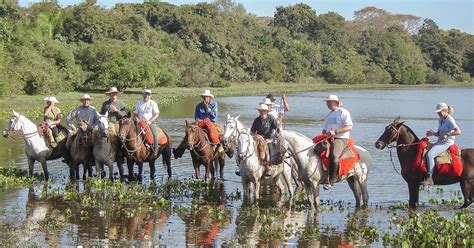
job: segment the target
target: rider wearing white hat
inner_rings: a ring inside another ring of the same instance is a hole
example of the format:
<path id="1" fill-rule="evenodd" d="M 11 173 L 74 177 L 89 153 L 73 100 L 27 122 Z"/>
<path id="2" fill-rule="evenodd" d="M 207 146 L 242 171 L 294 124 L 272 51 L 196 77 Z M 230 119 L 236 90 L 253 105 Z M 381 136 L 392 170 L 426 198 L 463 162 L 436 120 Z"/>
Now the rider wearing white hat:
<path id="1" fill-rule="evenodd" d="M 56 147 L 56 146 L 59 141 L 59 131 L 60 133 L 58 126 L 60 125 L 61 119 L 61 111 L 55 104 L 60 102 L 53 96 L 48 96 L 50 97 L 46 97 L 42 100 L 46 101 L 47 106 L 44 107 L 43 114 L 44 117 L 43 120 L 48 126 L 51 130 L 50 137 L 50 141 L 49 139 L 50 144 L 53 148 Z"/>
<path id="2" fill-rule="evenodd" d="M 427 179 L 422 183 L 425 185 L 433 185 L 432 175 L 434 171 L 435 162 L 435 158 L 455 143 L 455 136 L 461 135 L 461 131 L 457 124 L 452 116 L 454 111 L 452 107 L 443 102 L 436 104 L 436 109 L 434 110 L 438 115 L 439 119 L 438 124 L 438 131 L 429 130 L 426 132 L 426 136 L 437 136 L 438 138 L 437 142 L 430 148 L 426 155 L 427 159 Z"/>
<path id="3" fill-rule="evenodd" d="M 337 181 L 338 177 L 339 163 L 339 158 L 344 150 L 348 144 L 348 142 L 353 125 L 350 113 L 345 109 L 341 107 L 342 103 L 336 95 L 330 95 L 324 100 L 327 106 L 330 111 L 325 118 L 323 132 L 325 134 L 332 136 L 334 140 L 331 145 L 330 158 L 331 163 L 329 169 L 329 182 L 323 186 L 325 190 L 329 189 L 333 183 Z"/>
<path id="4" fill-rule="evenodd" d="M 159 139 L 158 134 L 158 130 L 155 122 L 159 117 L 160 111 L 156 102 L 151 99 L 152 90 L 148 89 L 143 89 L 142 100 L 137 101 L 133 111 L 138 120 L 145 120 L 148 124 L 153 134 L 154 140 L 154 145 L 155 153 L 159 151 L 158 143 Z"/>
<path id="5" fill-rule="evenodd" d="M 109 122 L 114 123 L 118 123 L 118 121 L 127 115 L 127 110 L 125 105 L 122 101 L 118 100 L 118 94 L 120 93 L 116 87 L 112 87 L 107 91 L 105 93 L 109 98 L 108 100 L 103 103 L 100 112 L 100 114 L 104 115 L 107 111 L 108 113 L 108 118 Z"/>
<path id="6" fill-rule="evenodd" d="M 78 107 L 69 113 L 66 118 L 66 122 L 71 129 L 74 130 L 76 129 L 73 123 L 74 119 L 78 123 L 83 120 L 87 121 L 90 126 L 95 127 L 98 120 L 98 115 L 97 111 L 94 107 L 90 105 L 90 103 L 93 98 L 88 95 L 89 94 L 85 94 L 79 99 L 82 103 L 82 105 Z"/>
<path id="7" fill-rule="evenodd" d="M 218 105 L 216 101 L 214 100 L 214 96 L 215 95 L 211 94 L 210 90 L 206 89 L 201 95 L 202 99 L 202 102 L 198 103 L 195 109 L 195 120 L 201 120 L 208 119 L 215 123 L 217 122 L 218 118 Z"/>

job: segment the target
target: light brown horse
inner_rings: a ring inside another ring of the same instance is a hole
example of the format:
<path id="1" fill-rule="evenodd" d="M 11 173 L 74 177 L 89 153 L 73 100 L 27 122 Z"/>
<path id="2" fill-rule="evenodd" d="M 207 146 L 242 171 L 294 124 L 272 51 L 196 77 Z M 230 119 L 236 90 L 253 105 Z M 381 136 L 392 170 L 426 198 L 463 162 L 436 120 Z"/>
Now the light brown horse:
<path id="1" fill-rule="evenodd" d="M 218 152 L 214 150 L 209 140 L 208 136 L 203 129 L 195 124 L 191 124 L 186 121 L 186 133 L 185 138 L 187 141 L 187 148 L 190 150 L 196 179 L 199 179 L 200 175 L 200 166 L 204 165 L 206 169 L 205 176 L 206 181 L 209 177 L 209 171 L 214 179 L 215 174 L 214 161 L 215 164 L 219 163 L 220 168 L 219 169 L 221 178 L 223 178 L 223 169 L 225 165 L 225 152 Z"/>
<path id="2" fill-rule="evenodd" d="M 397 117 L 393 122 L 386 127 L 384 132 L 375 143 L 375 147 L 379 149 L 383 149 L 387 146 L 396 141 L 397 153 L 401 167 L 401 174 L 405 181 L 407 182 L 409 190 L 409 204 L 410 208 L 416 208 L 419 200 L 419 187 L 424 178 L 424 174 L 416 174 L 412 172 L 412 166 L 417 154 L 418 147 L 416 144 L 420 141 L 412 130 L 402 122 L 400 122 L 400 117 Z M 444 175 L 440 175 L 435 172 L 433 175 L 433 180 L 436 185 L 447 185 L 456 183 L 460 183 L 464 198 L 464 203 L 460 208 L 466 208 L 471 204 L 474 192 L 474 148 L 468 148 L 461 151 L 461 158 L 463 165 L 463 174 L 459 177 L 452 177 Z"/>
<path id="3" fill-rule="evenodd" d="M 171 153 L 172 145 L 170 136 L 165 132 L 163 131 L 167 138 L 167 143 L 160 146 L 158 151 L 155 153 L 151 147 L 146 147 L 144 138 L 142 136 L 143 129 L 138 132 L 136 122 L 128 118 L 120 119 L 119 136 L 122 142 L 123 150 L 127 157 L 127 162 L 129 173 L 129 180 L 133 180 L 133 163 L 138 164 L 138 181 L 142 182 L 143 163 L 148 161 L 150 169 L 150 180 L 153 180 L 155 175 L 155 160 L 162 154 L 163 165 L 167 168 L 168 177 L 171 177 Z"/>

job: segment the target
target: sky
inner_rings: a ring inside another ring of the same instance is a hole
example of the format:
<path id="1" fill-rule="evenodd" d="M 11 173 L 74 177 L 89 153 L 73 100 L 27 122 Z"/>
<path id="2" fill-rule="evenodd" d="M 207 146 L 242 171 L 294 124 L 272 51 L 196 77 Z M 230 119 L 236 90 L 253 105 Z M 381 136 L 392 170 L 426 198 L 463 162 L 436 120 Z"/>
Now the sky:
<path id="1" fill-rule="evenodd" d="M 343 16 L 347 19 L 352 19 L 354 11 L 361 9 L 367 6 L 371 6 L 383 9 L 395 14 L 410 14 L 424 18 L 429 18 L 433 20 L 443 29 L 457 29 L 474 35 L 474 0 L 372 0 L 368 1 L 356 0 L 267 0 L 234 0 L 234 2 L 243 4 L 248 12 L 260 16 L 273 16 L 277 6 L 284 6 L 293 5 L 299 3 L 305 3 L 311 6 L 315 10 L 318 15 L 329 12 L 335 12 Z M 96 0 L 99 5 L 109 8 L 118 2 L 123 3 L 127 2 L 134 3 L 140 3 L 144 0 Z M 190 4 L 207 1 L 201 0 L 161 0 L 175 5 Z M 82 0 L 57 0 L 61 6 L 72 5 L 82 2 Z M 32 3 L 38 2 L 41 0 L 19 0 L 20 5 L 27 6 Z"/>

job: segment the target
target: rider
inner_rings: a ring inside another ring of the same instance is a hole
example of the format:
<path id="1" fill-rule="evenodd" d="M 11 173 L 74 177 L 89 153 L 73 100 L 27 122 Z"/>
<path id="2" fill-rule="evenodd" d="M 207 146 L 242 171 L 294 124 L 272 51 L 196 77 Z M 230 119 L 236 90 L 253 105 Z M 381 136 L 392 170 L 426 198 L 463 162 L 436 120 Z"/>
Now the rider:
<path id="1" fill-rule="evenodd" d="M 59 132 L 61 131 L 59 130 L 61 119 L 62 114 L 61 111 L 55 104 L 60 102 L 54 96 L 50 96 L 45 98 L 42 100 L 46 101 L 47 106 L 44 107 L 43 114 L 44 118 L 43 120 L 48 126 L 52 133 L 50 134 L 52 134 L 49 139 L 50 144 L 54 149 L 60 141 Z M 49 130 L 48 133 L 50 132 Z"/>
<path id="2" fill-rule="evenodd" d="M 151 93 L 152 93 L 150 89 L 144 89 L 142 96 L 144 99 L 137 101 L 133 111 L 138 121 L 139 120 L 145 120 L 149 126 L 153 134 L 153 146 L 155 150 L 155 153 L 157 153 L 159 149 L 158 144 L 158 130 L 156 126 L 156 121 L 159 117 L 160 112 L 157 103 L 151 99 Z"/>
<path id="3" fill-rule="evenodd" d="M 66 122 L 69 128 L 73 130 L 77 130 L 73 123 L 74 119 L 79 123 L 81 121 L 86 121 L 90 126 L 95 127 L 97 123 L 98 119 L 98 114 L 96 108 L 90 105 L 93 98 L 91 98 L 88 94 L 84 94 L 80 99 L 82 103 L 82 105 L 78 107 L 69 113 L 66 118 Z"/>
<path id="4" fill-rule="evenodd" d="M 268 105 L 269 105 L 270 111 L 269 113 L 275 117 L 278 121 L 278 122 L 281 128 L 282 126 L 284 121 L 283 120 L 285 113 L 289 111 L 289 106 L 284 93 L 281 97 L 282 103 L 284 105 L 276 104 L 276 100 L 274 96 L 272 94 L 268 94 L 265 98 L 270 100 L 270 105 L 265 99 L 264 102 Z"/>
<path id="5" fill-rule="evenodd" d="M 127 115 L 127 109 L 124 103 L 120 100 L 118 100 L 118 96 L 119 92 L 117 88 L 116 87 L 112 87 L 105 93 L 109 98 L 110 99 L 104 102 L 103 103 L 100 112 L 101 115 L 105 115 L 107 111 L 108 113 L 108 118 L 109 122 L 114 124 L 115 128 L 115 131 L 118 132 L 118 121 L 123 118 Z"/>
<path id="6" fill-rule="evenodd" d="M 197 122 L 202 121 L 208 120 L 216 126 L 216 123 L 218 119 L 218 103 L 214 100 L 214 96 L 209 90 L 205 90 L 201 95 L 202 99 L 202 102 L 198 103 L 195 108 L 195 113 L 194 117 Z M 222 153 L 223 149 L 220 145 L 219 135 L 216 128 L 207 128 L 209 135 L 210 140 L 213 146 L 217 147 L 218 151 Z"/>
<path id="7" fill-rule="evenodd" d="M 426 185 L 433 185 L 432 175 L 434 170 L 435 164 L 435 157 L 439 155 L 443 152 L 447 150 L 450 146 L 454 144 L 455 136 L 461 135 L 461 131 L 457 124 L 452 116 L 454 109 L 446 104 L 446 103 L 437 103 L 435 112 L 439 115 L 438 127 L 438 131 L 429 130 L 426 132 L 426 136 L 437 136 L 438 138 L 437 142 L 435 143 L 427 153 L 427 177 L 423 184 Z"/>
<path id="8" fill-rule="evenodd" d="M 268 105 L 264 104 L 260 104 L 260 105 L 257 109 L 259 113 L 259 117 L 254 120 L 250 130 L 253 135 L 260 135 L 267 141 L 268 147 L 270 151 L 271 156 L 273 148 L 271 149 L 273 138 L 275 134 L 278 127 L 277 120 L 273 116 L 269 114 L 269 110 Z M 266 177 L 270 177 L 271 175 L 269 171 L 268 171 L 266 166 L 265 174 Z M 267 161 L 269 165 L 271 161 Z"/>
<path id="9" fill-rule="evenodd" d="M 329 167 L 329 182 L 324 185 L 324 189 L 329 190 L 335 181 L 336 182 L 338 177 L 339 163 L 339 158 L 344 150 L 348 144 L 348 142 L 353 125 L 350 113 L 345 109 L 341 107 L 342 103 L 336 95 L 329 95 L 325 100 L 327 106 L 330 111 L 325 118 L 323 133 L 334 138 L 331 145 L 330 158 L 331 163 Z"/>

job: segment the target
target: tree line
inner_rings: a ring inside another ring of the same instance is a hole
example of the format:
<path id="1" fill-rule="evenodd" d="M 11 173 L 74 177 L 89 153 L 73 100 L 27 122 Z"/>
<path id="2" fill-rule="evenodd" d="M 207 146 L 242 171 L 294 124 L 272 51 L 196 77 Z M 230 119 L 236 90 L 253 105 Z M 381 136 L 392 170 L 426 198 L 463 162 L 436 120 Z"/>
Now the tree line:
<path id="1" fill-rule="evenodd" d="M 338 84 L 372 83 L 403 84 L 443 83 L 451 81 L 467 82 L 474 76 L 474 36 L 455 29 L 444 31 L 432 20 L 409 15 L 395 14 L 373 7 L 367 7 L 355 12 L 353 20 L 348 20 L 334 12 L 319 14 L 307 4 L 277 7 L 273 17 L 258 17 L 247 12 L 242 4 L 237 4 L 230 0 L 217 0 L 213 2 L 178 6 L 153 0 L 148 0 L 141 4 L 117 4 L 110 9 L 98 6 L 95 0 L 88 0 L 75 6 L 61 7 L 54 1 L 46 1 L 21 8 L 15 0 L 0 0 L 0 95 L 35 94 L 83 89 L 103 89 L 115 84 L 122 90 L 129 87 L 179 86 L 183 87 L 200 86 L 224 87 L 239 82 L 324 82 Z"/>

